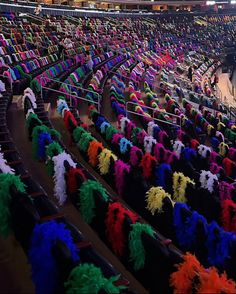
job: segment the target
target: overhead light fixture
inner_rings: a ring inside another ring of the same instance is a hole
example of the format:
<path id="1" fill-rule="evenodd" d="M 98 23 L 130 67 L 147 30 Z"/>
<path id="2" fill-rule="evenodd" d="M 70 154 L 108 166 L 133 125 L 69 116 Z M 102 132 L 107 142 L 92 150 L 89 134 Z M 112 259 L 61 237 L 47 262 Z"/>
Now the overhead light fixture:
<path id="1" fill-rule="evenodd" d="M 215 5 L 217 3 L 214 1 L 206 1 L 206 5 L 210 5 L 208 6 L 212 5 Z"/>
<path id="2" fill-rule="evenodd" d="M 231 0 L 230 4 L 231 3 L 232 4 L 236 4 L 236 0 Z"/>

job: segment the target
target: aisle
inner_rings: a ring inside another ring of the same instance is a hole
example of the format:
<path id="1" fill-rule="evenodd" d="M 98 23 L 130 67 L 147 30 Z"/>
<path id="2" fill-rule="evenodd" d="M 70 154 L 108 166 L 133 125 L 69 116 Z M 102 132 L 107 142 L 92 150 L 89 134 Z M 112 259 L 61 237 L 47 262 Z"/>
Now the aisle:
<path id="1" fill-rule="evenodd" d="M 236 106 L 236 103 L 232 94 L 231 93 L 230 89 L 232 86 L 232 85 L 229 79 L 229 74 L 227 73 L 222 73 L 220 74 L 219 75 L 219 81 L 218 86 L 222 94 L 222 101 L 225 103 L 230 105 L 231 106 Z M 226 100 L 225 98 L 226 96 Z"/>

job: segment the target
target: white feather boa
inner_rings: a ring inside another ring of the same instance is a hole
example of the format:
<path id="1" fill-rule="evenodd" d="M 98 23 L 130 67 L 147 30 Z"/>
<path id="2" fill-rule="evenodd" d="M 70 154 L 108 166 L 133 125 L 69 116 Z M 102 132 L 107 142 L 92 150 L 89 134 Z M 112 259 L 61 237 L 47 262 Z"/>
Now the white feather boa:
<path id="1" fill-rule="evenodd" d="M 25 98 L 28 97 L 30 100 L 32 104 L 33 109 L 36 109 L 37 107 L 36 99 L 35 95 L 32 90 L 33 89 L 27 88 L 24 90 L 24 94 L 22 100 L 22 104 L 23 104 L 22 106 L 24 107 Z"/>
<path id="2" fill-rule="evenodd" d="M 57 102 L 57 108 L 61 103 L 66 104 L 68 103 L 66 101 L 62 99 L 58 99 Z M 68 105 L 67 106 L 68 108 Z"/>
<path id="3" fill-rule="evenodd" d="M 29 108 L 26 114 L 26 120 L 27 120 L 30 114 L 30 113 L 34 113 L 34 110 L 31 108 L 30 110 Z"/>
<path id="4" fill-rule="evenodd" d="M 180 157 L 182 150 L 185 146 L 181 141 L 177 140 L 176 140 L 173 145 L 173 150 L 177 153 L 178 157 Z"/>
<path id="5" fill-rule="evenodd" d="M 62 118 L 64 118 L 65 112 L 65 111 L 69 111 L 69 108 L 64 108 L 62 111 Z"/>
<path id="6" fill-rule="evenodd" d="M 125 116 L 121 118 L 120 121 L 120 128 L 122 133 L 124 134 L 125 133 L 125 129 L 126 123 L 129 123 L 131 121 L 126 117 Z"/>
<path id="7" fill-rule="evenodd" d="M 145 136 L 144 141 L 144 148 L 146 153 L 151 153 L 153 145 L 155 145 L 157 143 L 156 139 L 155 139 L 151 136 Z"/>
<path id="8" fill-rule="evenodd" d="M 205 145 L 202 145 L 202 144 L 198 146 L 198 152 L 202 157 L 206 158 L 207 156 L 207 154 L 208 150 L 211 154 L 211 148 Z"/>
<path id="9" fill-rule="evenodd" d="M 58 199 L 59 205 L 63 205 L 67 198 L 66 191 L 65 171 L 64 162 L 67 161 L 71 167 L 75 168 L 76 167 L 76 163 L 72 160 L 71 156 L 64 151 L 56 156 L 52 157 L 52 158 L 54 165 L 54 177 L 53 177 L 55 185 L 54 188 L 54 194 L 57 199 Z"/>
<path id="10" fill-rule="evenodd" d="M 151 120 L 148 124 L 147 133 L 151 136 L 153 136 L 153 131 L 154 127 L 158 126 L 152 121 Z"/>
<path id="11" fill-rule="evenodd" d="M 0 152 L 0 171 L 3 173 L 15 174 L 14 168 L 13 170 L 7 163 L 6 159 L 4 159 L 4 155 Z M 1 148 L 0 146 L 0 150 L 1 152 Z"/>
<path id="12" fill-rule="evenodd" d="M 216 130 L 216 135 L 217 139 L 218 137 L 222 137 L 221 138 L 223 142 L 225 141 L 224 136 L 222 133 L 223 132 L 217 131 Z"/>
<path id="13" fill-rule="evenodd" d="M 213 174 L 209 171 L 202 170 L 200 174 L 200 178 L 199 179 L 201 186 L 201 188 L 207 189 L 211 194 L 214 190 L 214 187 L 213 187 L 216 180 L 218 183 L 218 179 L 217 176 Z"/>

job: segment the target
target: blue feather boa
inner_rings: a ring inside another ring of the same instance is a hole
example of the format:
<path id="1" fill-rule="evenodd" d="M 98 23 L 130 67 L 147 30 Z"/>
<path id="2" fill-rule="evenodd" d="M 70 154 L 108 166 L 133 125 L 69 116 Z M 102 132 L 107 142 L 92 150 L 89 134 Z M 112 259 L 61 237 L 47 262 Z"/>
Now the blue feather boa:
<path id="1" fill-rule="evenodd" d="M 43 132 L 39 134 L 38 143 L 38 158 L 43 159 L 47 158 L 46 157 L 46 139 L 48 142 L 48 144 L 52 143 L 53 141 L 50 134 L 45 132 Z"/>
<path id="2" fill-rule="evenodd" d="M 219 141 L 216 137 L 212 137 L 211 140 L 211 144 L 213 149 L 216 151 L 218 150 L 218 147 L 220 143 Z"/>
<path id="3" fill-rule="evenodd" d="M 121 114 L 125 116 L 126 116 L 126 112 L 122 107 L 121 108 L 117 102 L 113 101 L 111 105 L 113 110 L 115 111 L 117 115 Z"/>
<path id="4" fill-rule="evenodd" d="M 196 241 L 197 233 L 196 235 L 197 226 L 200 220 L 203 224 L 205 229 L 205 231 L 207 231 L 207 227 L 208 225 L 206 220 L 203 216 L 199 214 L 195 211 L 194 210 L 191 216 L 186 223 L 186 231 L 185 229 L 186 234 L 185 245 L 187 249 L 191 249 L 191 248 Z"/>
<path id="5" fill-rule="evenodd" d="M 64 101 L 60 103 L 57 108 L 57 112 L 61 115 L 62 115 L 62 112 L 64 108 L 68 108 L 68 106 L 66 102 L 67 101 Z"/>
<path id="6" fill-rule="evenodd" d="M 110 126 L 110 125 L 111 124 L 106 121 L 104 121 L 100 126 L 100 130 L 102 134 L 105 134 L 106 130 L 106 128 Z"/>
<path id="7" fill-rule="evenodd" d="M 32 271 L 32 278 L 35 285 L 37 294 L 54 293 L 57 286 L 58 275 L 58 271 L 56 261 L 52 253 L 52 248 L 56 241 L 59 240 L 63 242 L 67 247 L 70 251 L 72 259 L 75 263 L 79 261 L 78 251 L 73 241 L 71 236 L 70 231 L 65 228 L 65 224 L 53 221 L 49 221 L 44 223 L 36 225 L 33 231 L 31 239 L 31 246 L 29 250 L 28 258 L 31 265 Z"/>
<path id="8" fill-rule="evenodd" d="M 127 139 L 125 137 L 121 138 L 121 139 L 119 143 L 120 150 L 121 154 L 125 154 L 127 152 L 128 146 L 132 147 L 133 146 L 131 142 Z"/>
<path id="9" fill-rule="evenodd" d="M 106 122 L 106 119 L 102 116 L 98 116 L 97 120 L 96 120 L 95 124 L 97 128 L 101 128 L 100 127 L 103 122 Z"/>
<path id="10" fill-rule="evenodd" d="M 159 126 L 154 126 L 153 128 L 153 132 L 152 136 L 156 139 L 158 140 L 158 135 L 160 131 L 161 130 Z"/>
<path id="11" fill-rule="evenodd" d="M 169 164 L 163 163 L 161 164 L 157 167 L 156 167 L 155 171 L 155 175 L 156 185 L 162 187 L 165 191 L 167 187 L 166 182 L 166 176 L 165 171 L 170 171 L 171 173 L 171 168 Z"/>
<path id="12" fill-rule="evenodd" d="M 223 267 L 226 260 L 230 255 L 230 245 L 232 241 L 236 238 L 234 234 L 232 233 L 226 232 L 220 228 L 216 222 L 212 222 L 208 227 L 208 237 L 206 243 L 206 244 L 208 251 L 208 261 L 210 266 L 217 266 L 217 267 L 221 266 Z M 215 232 L 217 229 L 218 233 L 216 235 Z"/>
<path id="13" fill-rule="evenodd" d="M 187 147 L 183 149 L 182 154 L 184 158 L 186 161 L 190 161 L 190 163 L 192 159 L 197 156 L 197 154 L 195 150 L 189 147 Z"/>
<path id="14" fill-rule="evenodd" d="M 173 212 L 174 220 L 173 219 L 177 239 L 180 246 L 185 246 L 187 242 L 186 239 L 186 224 L 184 223 L 183 222 L 181 213 L 182 209 L 190 210 L 189 209 L 189 207 L 184 203 L 182 203 L 176 202 L 174 208 Z"/>

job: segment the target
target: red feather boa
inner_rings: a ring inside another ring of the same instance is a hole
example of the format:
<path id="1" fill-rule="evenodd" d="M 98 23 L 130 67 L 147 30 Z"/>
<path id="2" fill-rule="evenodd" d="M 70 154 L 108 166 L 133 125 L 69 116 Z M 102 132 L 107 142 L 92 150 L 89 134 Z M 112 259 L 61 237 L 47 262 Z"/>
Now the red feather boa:
<path id="1" fill-rule="evenodd" d="M 138 216 L 134 213 L 132 211 L 128 210 L 121 205 L 121 203 L 115 202 L 111 204 L 110 204 L 108 208 L 108 212 L 106 222 L 107 232 L 108 238 L 114 251 L 116 255 L 122 256 L 124 252 L 125 242 L 126 242 L 123 230 L 123 224 L 126 216 L 130 219 L 131 223 L 135 223 L 138 219 Z"/>
<path id="2" fill-rule="evenodd" d="M 236 203 L 235 203 L 231 200 L 227 199 L 229 200 L 224 200 L 222 203 L 222 218 L 223 228 L 227 231 L 233 232 L 236 233 Z"/>
<path id="3" fill-rule="evenodd" d="M 142 169 L 143 173 L 143 176 L 146 178 L 150 178 L 152 174 L 153 170 L 153 165 L 157 163 L 156 158 L 148 153 L 147 153 L 142 157 L 141 164 Z"/>
<path id="4" fill-rule="evenodd" d="M 64 117 L 63 116 L 64 123 L 66 128 L 70 131 L 71 125 L 70 127 L 69 120 L 71 120 L 71 121 L 74 126 L 74 127 L 78 126 L 78 124 L 74 116 L 71 112 L 72 111 L 65 110 Z"/>
<path id="5" fill-rule="evenodd" d="M 82 177 L 83 181 L 86 181 L 87 179 L 85 175 L 84 174 L 83 170 L 79 168 L 71 168 L 67 174 L 67 185 L 68 193 L 71 194 L 76 193 L 79 187 L 78 186 L 76 178 L 76 175 L 80 175 Z"/>

